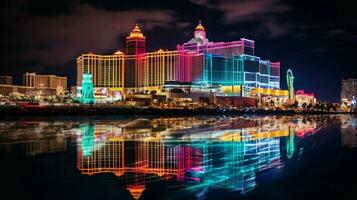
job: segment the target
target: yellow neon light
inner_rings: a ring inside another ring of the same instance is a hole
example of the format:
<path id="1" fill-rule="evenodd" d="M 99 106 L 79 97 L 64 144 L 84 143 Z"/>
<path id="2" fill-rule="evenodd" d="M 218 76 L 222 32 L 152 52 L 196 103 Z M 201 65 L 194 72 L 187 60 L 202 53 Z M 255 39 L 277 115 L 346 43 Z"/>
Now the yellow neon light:
<path id="1" fill-rule="evenodd" d="M 139 24 L 136 24 L 133 30 L 130 34 L 128 38 L 144 38 L 143 34 L 140 29 L 138 25 Z"/>

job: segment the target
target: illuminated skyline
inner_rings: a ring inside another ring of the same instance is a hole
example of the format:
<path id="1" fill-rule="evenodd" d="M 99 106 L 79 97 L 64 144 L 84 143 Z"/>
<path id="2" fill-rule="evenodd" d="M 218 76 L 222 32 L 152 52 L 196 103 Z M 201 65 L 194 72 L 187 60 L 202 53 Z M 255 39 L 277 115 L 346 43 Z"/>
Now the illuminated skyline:
<path id="1" fill-rule="evenodd" d="M 21 84 L 22 74 L 27 71 L 33 71 L 43 74 L 55 74 L 68 77 L 69 85 L 75 85 L 76 73 L 74 67 L 76 57 L 83 53 L 92 52 L 98 54 L 110 54 L 124 47 L 125 38 L 131 31 L 133 24 L 140 23 L 146 36 L 151 39 L 148 45 L 149 51 L 160 49 L 174 49 L 177 43 L 188 41 L 191 37 L 191 30 L 196 26 L 196 22 L 200 19 L 204 21 L 206 30 L 210 30 L 207 36 L 211 41 L 219 41 L 220 37 L 228 41 L 243 37 L 254 39 L 259 46 L 256 50 L 257 55 L 274 60 L 280 60 L 282 64 L 281 72 L 285 72 L 288 68 L 292 68 L 296 77 L 296 89 L 305 89 L 309 91 L 314 91 L 319 99 L 339 100 L 340 79 L 357 76 L 354 64 L 353 46 L 356 46 L 355 28 L 356 15 L 349 1 L 338 1 L 332 4 L 325 1 L 306 2 L 302 1 L 259 0 L 241 1 L 218 0 L 214 2 L 202 0 L 164 1 L 130 1 L 124 0 L 119 2 L 113 1 L 45 1 L 41 0 L 31 1 L 21 0 L 3 3 L 1 16 L 2 26 L 2 34 L 1 49 L 3 59 L 0 66 L 2 75 L 13 75 L 15 83 Z M 286 82 L 283 76 L 282 84 Z M 315 77 L 321 77 L 318 82 Z M 285 85 L 281 86 L 286 89 Z"/>
<path id="2" fill-rule="evenodd" d="M 152 52 L 147 51 L 147 39 L 137 23 L 130 34 L 126 37 L 125 54 L 120 51 L 118 51 L 112 55 L 100 55 L 89 53 L 80 55 L 77 59 L 77 86 L 80 86 L 82 79 L 81 74 L 88 73 L 93 75 L 93 79 L 94 87 L 107 87 L 112 91 L 123 91 L 127 93 L 131 91 L 138 91 L 155 90 L 158 94 L 162 90 L 165 83 L 169 81 L 186 82 L 202 85 L 219 85 L 225 87 L 235 87 L 240 89 L 232 93 L 237 94 L 242 92 L 241 85 L 247 92 L 255 88 L 280 89 L 280 62 L 265 60 L 255 55 L 255 41 L 244 38 L 240 38 L 239 40 L 227 42 L 211 42 L 206 36 L 206 31 L 200 19 L 199 22 L 193 32 L 193 37 L 187 42 L 177 45 L 177 50 L 159 50 Z"/>

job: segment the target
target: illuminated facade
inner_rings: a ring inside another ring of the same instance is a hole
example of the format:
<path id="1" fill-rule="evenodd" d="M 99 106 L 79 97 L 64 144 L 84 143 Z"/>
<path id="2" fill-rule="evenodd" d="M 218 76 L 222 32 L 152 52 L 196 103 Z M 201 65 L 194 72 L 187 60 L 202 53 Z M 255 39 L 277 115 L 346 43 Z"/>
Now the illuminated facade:
<path id="1" fill-rule="evenodd" d="M 77 58 L 77 86 L 80 86 L 82 83 L 82 78 L 84 73 L 88 73 L 92 74 L 93 83 L 95 87 L 105 87 L 109 88 L 113 90 L 119 90 L 123 87 L 124 71 L 124 54 L 118 50 L 114 55 L 97 55 L 92 53 L 84 54 Z"/>
<path id="2" fill-rule="evenodd" d="M 178 80 L 178 67 L 179 59 L 177 51 L 165 51 L 160 49 L 159 51 L 146 53 L 139 56 L 137 55 L 127 55 L 125 59 L 126 66 L 125 87 L 129 89 L 140 90 L 159 90 L 163 86 L 166 81 L 174 80 Z"/>
<path id="3" fill-rule="evenodd" d="M 0 84 L 8 85 L 12 85 L 12 76 L 0 76 Z"/>
<path id="4" fill-rule="evenodd" d="M 357 96 L 357 79 L 343 79 L 341 82 L 341 95 L 340 93 L 341 98 L 341 102 L 344 102 L 349 105 L 354 97 L 356 98 Z"/>
<path id="5" fill-rule="evenodd" d="M 23 85 L 27 87 L 32 87 L 40 89 L 50 89 L 57 90 L 57 94 L 64 93 L 67 89 L 67 77 L 62 77 L 54 75 L 39 75 L 35 73 L 30 73 L 26 72 L 23 76 Z"/>
<path id="6" fill-rule="evenodd" d="M 194 37 L 188 42 L 177 46 L 179 52 L 182 58 L 185 62 L 181 62 L 180 69 L 185 72 L 185 76 L 181 77 L 181 81 L 199 82 L 209 84 L 216 84 L 224 86 L 244 86 L 248 88 L 258 87 L 261 88 L 269 88 L 280 89 L 280 62 L 273 62 L 262 60 L 254 54 L 255 50 L 255 46 L 254 41 L 242 38 L 238 41 L 226 42 L 211 42 L 207 39 L 205 30 L 200 21 L 194 32 Z M 202 59 L 202 61 L 196 60 L 196 62 L 192 63 L 186 61 L 191 59 L 193 57 L 197 57 Z"/>
<path id="7" fill-rule="evenodd" d="M 280 62 L 272 62 L 268 60 L 263 60 L 259 57 L 255 55 L 255 42 L 244 38 L 237 41 L 227 42 L 212 42 L 207 39 L 205 29 L 200 22 L 194 32 L 194 37 L 186 43 L 177 46 L 177 50 L 160 50 L 152 52 L 146 52 L 146 39 L 137 24 L 126 40 L 126 48 L 125 55 L 122 53 L 116 53 L 115 55 L 105 56 L 90 54 L 84 54 L 77 59 L 77 85 L 81 84 L 81 73 L 89 73 L 93 74 L 94 87 L 107 87 L 120 91 L 134 91 L 151 90 L 160 91 L 167 81 L 172 81 L 187 82 L 210 85 L 217 85 L 241 88 L 243 85 L 246 89 L 261 88 L 280 89 Z M 232 90 L 231 93 L 239 93 L 239 91 Z M 107 59 L 109 61 L 105 64 L 102 63 Z"/>
<path id="8" fill-rule="evenodd" d="M 125 72 L 124 87 L 127 88 L 134 88 L 143 87 L 143 82 L 144 82 L 142 74 L 144 70 L 145 66 L 144 67 L 145 61 L 146 44 L 146 39 L 141 32 L 141 31 L 138 26 L 139 25 L 136 25 L 133 30 L 127 38 L 126 36 L 126 55 L 129 55 L 128 59 L 125 59 Z"/>
<path id="9" fill-rule="evenodd" d="M 305 91 L 303 90 L 297 90 L 295 95 L 295 99 L 298 103 L 299 107 L 300 106 L 304 104 L 310 104 L 314 105 L 316 103 L 316 99 L 314 94 L 312 93 L 305 93 Z"/>

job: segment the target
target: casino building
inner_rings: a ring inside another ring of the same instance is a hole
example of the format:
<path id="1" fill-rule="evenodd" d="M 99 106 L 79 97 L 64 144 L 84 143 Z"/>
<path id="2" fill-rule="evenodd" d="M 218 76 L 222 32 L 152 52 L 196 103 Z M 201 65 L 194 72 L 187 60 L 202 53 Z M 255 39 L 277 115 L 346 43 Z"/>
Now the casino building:
<path id="1" fill-rule="evenodd" d="M 181 82 L 196 84 L 209 87 L 215 85 L 221 87 L 220 91 L 226 95 L 248 96 L 257 94 L 250 91 L 265 91 L 270 94 L 285 95 L 286 91 L 280 90 L 280 62 L 273 62 L 268 60 L 264 60 L 255 55 L 255 41 L 242 38 L 238 41 L 224 42 L 211 42 L 206 36 L 206 31 L 200 21 L 195 29 L 193 38 L 185 43 L 177 45 L 177 50 L 160 50 L 152 52 L 146 52 L 146 38 L 141 31 L 137 24 L 126 40 L 125 54 L 119 51 L 112 55 L 96 55 L 92 53 L 80 55 L 77 59 L 77 86 L 80 85 L 83 73 L 89 73 L 93 75 L 93 79 L 94 87 L 105 87 L 112 91 L 120 91 L 125 94 L 130 92 L 133 93 L 143 91 L 155 91 L 159 94 L 163 89 L 166 83 L 170 82 L 171 87 L 176 81 L 179 86 Z"/>

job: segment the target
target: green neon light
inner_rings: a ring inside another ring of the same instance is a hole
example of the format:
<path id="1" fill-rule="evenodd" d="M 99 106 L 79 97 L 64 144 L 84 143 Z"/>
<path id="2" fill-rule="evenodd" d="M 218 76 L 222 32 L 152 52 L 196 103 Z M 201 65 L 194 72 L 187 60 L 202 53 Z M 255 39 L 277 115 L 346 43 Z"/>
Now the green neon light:
<path id="1" fill-rule="evenodd" d="M 92 125 L 83 125 L 79 127 L 82 133 L 82 151 L 84 156 L 91 156 L 93 148 L 94 148 L 94 126 Z"/>
<path id="2" fill-rule="evenodd" d="M 289 159 L 292 158 L 295 151 L 295 134 L 293 129 L 291 128 L 289 128 L 289 136 L 287 138 L 287 146 L 286 144 L 287 152 L 287 156 Z"/>
<path id="3" fill-rule="evenodd" d="M 86 74 L 83 74 L 82 87 L 82 95 L 80 99 L 79 98 L 80 103 L 85 104 L 95 104 L 94 90 L 93 85 L 92 79 L 92 75 L 88 73 L 84 73 Z"/>
<path id="4" fill-rule="evenodd" d="M 288 89 L 289 94 L 289 98 L 290 100 L 294 99 L 295 95 L 294 88 L 294 78 L 293 73 L 291 69 L 288 69 L 286 76 Z"/>

